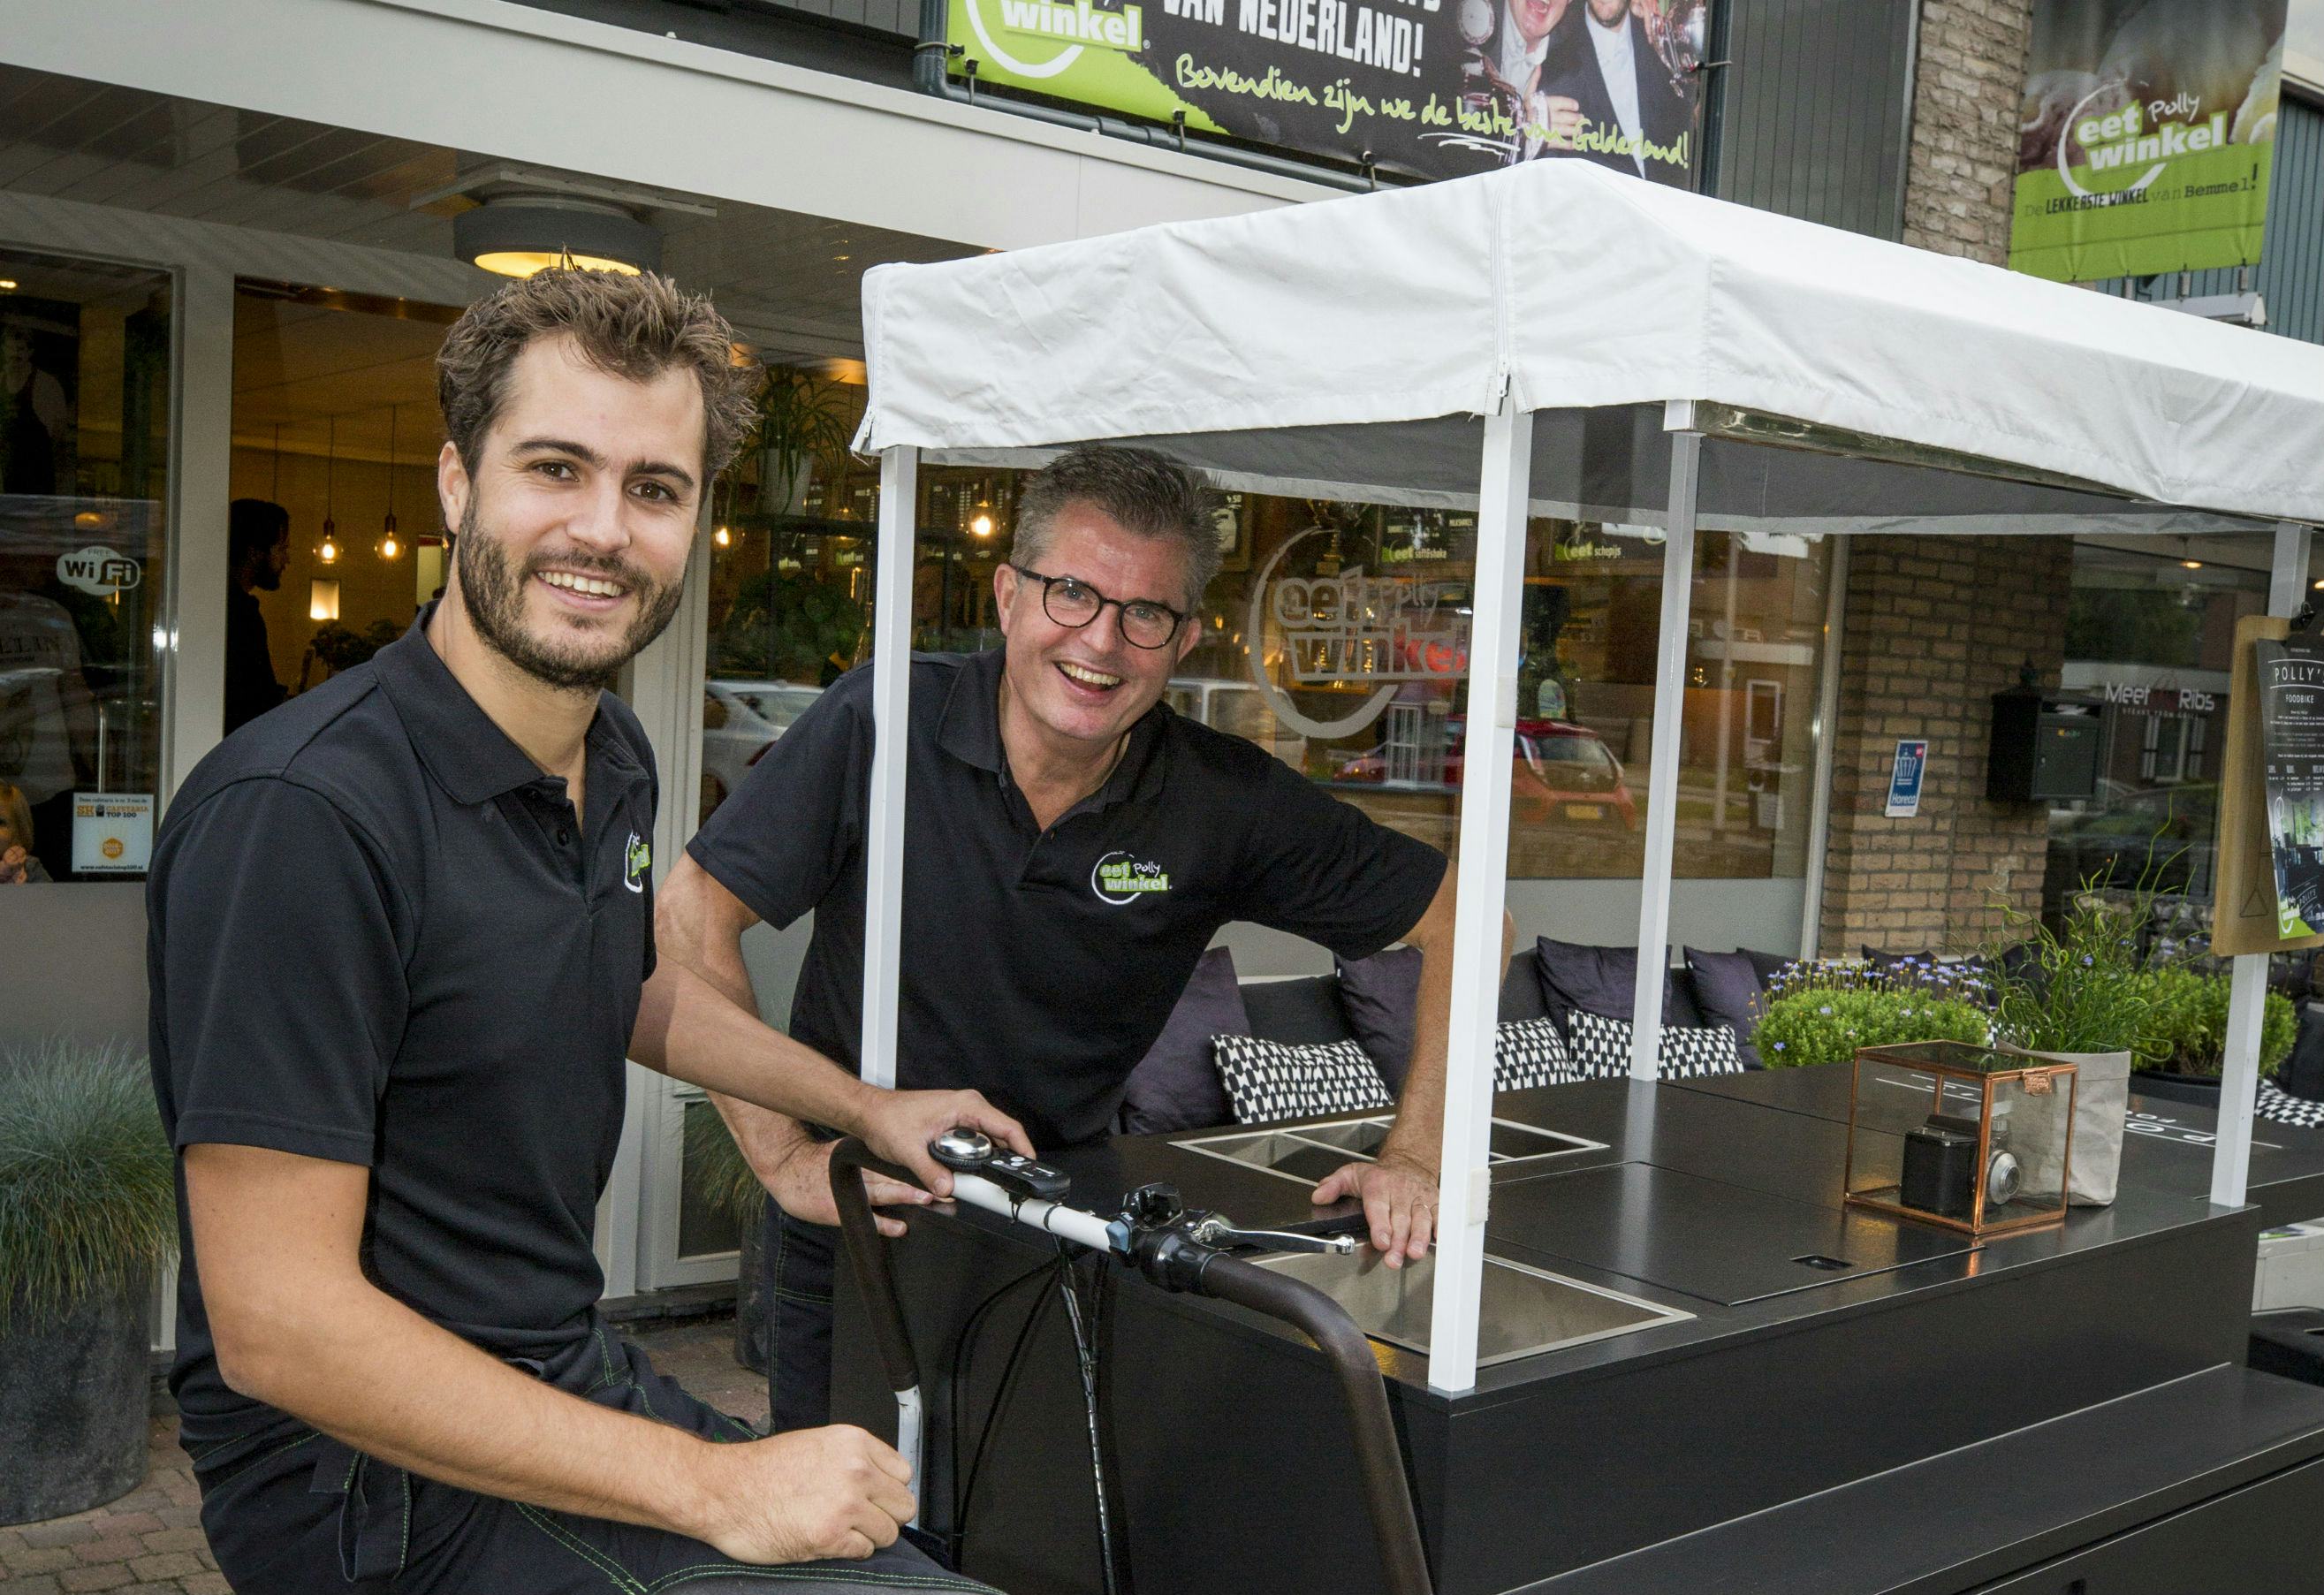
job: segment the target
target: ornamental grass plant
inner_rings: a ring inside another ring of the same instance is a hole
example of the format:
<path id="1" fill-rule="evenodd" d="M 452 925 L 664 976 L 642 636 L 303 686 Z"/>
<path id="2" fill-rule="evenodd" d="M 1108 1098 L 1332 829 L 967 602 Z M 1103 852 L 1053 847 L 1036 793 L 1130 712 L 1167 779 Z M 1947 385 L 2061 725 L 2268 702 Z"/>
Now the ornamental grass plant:
<path id="1" fill-rule="evenodd" d="M 1990 972 L 1996 1039 L 2032 1052 L 2079 1055 L 2128 1052 L 2141 1056 L 2151 1045 L 2148 1021 L 2155 993 L 2144 965 L 2137 933 L 2150 915 L 2153 894 L 2143 886 L 2120 900 L 2108 900 L 2094 876 L 2069 899 L 2054 929 L 2032 912 L 2004 908 L 2006 947 L 1989 950 L 1985 961 Z"/>
<path id="2" fill-rule="evenodd" d="M 722 1115 L 711 1108 L 686 1115 L 684 1129 L 684 1166 L 687 1179 L 706 1204 L 745 1225 L 756 1223 L 767 1192 L 734 1139 Z"/>
<path id="3" fill-rule="evenodd" d="M 2141 1041 L 2135 1050 L 2142 1065 L 2189 1075 L 2216 1076 L 2222 1073 L 2232 982 L 2228 977 L 2179 966 L 2165 966 L 2144 971 L 2140 977 L 2140 993 L 2144 1007 Z M 2297 1037 L 2298 1019 L 2291 999 L 2270 991 L 2264 1002 L 2259 1058 L 2263 1075 L 2275 1074 L 2292 1053 Z"/>
<path id="4" fill-rule="evenodd" d="M 126 1290 L 170 1256 L 176 1245 L 174 1164 L 143 1059 L 119 1046 L 92 1046 L 54 1039 L 0 1048 L 0 1330 L 15 1330 L 52 1322 L 93 1295 Z"/>

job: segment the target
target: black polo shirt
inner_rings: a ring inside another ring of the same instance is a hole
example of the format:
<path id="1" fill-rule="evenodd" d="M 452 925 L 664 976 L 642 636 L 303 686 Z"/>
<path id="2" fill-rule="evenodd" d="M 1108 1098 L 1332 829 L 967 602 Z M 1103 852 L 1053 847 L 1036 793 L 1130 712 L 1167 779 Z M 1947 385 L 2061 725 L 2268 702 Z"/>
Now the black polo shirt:
<path id="1" fill-rule="evenodd" d="M 429 1319 L 498 1355 L 525 1355 L 578 1333 L 603 1286 L 592 1247 L 595 1205 L 616 1152 L 624 1101 L 624 1058 L 652 952 L 649 846 L 657 794 L 650 746 L 628 706 L 605 695 L 586 736 L 586 825 L 577 824 L 562 779 L 545 776 L 465 692 L 417 626 L 374 658 L 242 729 L 200 762 L 171 807 L 157 839 L 148 883 L 151 1064 L 172 1145 L 233 1142 L 368 1166 L 372 1173 L 363 1262 L 374 1283 Z M 190 1450 L 222 1445 L 288 1426 L 284 1415 L 235 1395 L 217 1378 L 184 1209 L 186 1248 L 173 1381 Z"/>
<path id="2" fill-rule="evenodd" d="M 897 1081 L 904 1088 L 973 1087 L 1024 1121 L 1038 1147 L 1069 1146 L 1106 1134 L 1131 1071 L 1157 1036 L 1202 952 L 1222 924 L 1245 919 L 1307 936 L 1351 959 L 1397 941 L 1420 919 L 1443 876 L 1444 856 L 1333 798 L 1254 744 L 1192 722 L 1158 705 L 1136 724 L 1119 765 L 1100 790 L 1042 832 L 1008 772 L 997 720 L 1002 654 L 916 655 L 912 661 Z M 757 915 L 779 928 L 813 909 L 815 927 L 792 1006 L 792 1036 L 850 1067 L 858 1067 L 872 707 L 871 671 L 844 676 L 771 746 L 688 846 L 693 858 Z"/>

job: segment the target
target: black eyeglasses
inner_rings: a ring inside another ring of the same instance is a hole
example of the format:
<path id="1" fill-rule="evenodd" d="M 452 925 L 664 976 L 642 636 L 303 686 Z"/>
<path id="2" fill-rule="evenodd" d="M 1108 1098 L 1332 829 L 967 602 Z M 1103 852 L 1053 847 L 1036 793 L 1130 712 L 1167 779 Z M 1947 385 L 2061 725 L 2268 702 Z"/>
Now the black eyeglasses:
<path id="1" fill-rule="evenodd" d="M 1009 568 L 1043 585 L 1042 607 L 1048 619 L 1064 627 L 1077 629 L 1090 625 L 1109 604 L 1120 612 L 1120 631 L 1127 641 L 1140 649 L 1157 650 L 1168 644 L 1189 616 L 1155 600 L 1121 600 L 1108 598 L 1086 583 L 1069 576 L 1047 576 L 1012 562 Z"/>

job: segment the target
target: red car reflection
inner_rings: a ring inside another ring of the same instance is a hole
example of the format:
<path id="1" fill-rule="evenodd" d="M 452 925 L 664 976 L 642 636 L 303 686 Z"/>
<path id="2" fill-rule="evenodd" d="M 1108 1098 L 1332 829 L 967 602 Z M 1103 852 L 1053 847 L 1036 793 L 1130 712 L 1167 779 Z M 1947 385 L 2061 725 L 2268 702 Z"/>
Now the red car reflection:
<path id="1" fill-rule="evenodd" d="M 1512 768 L 1512 820 L 1513 824 L 1635 831 L 1637 811 L 1620 764 L 1598 733 L 1580 724 L 1548 719 L 1520 719 L 1517 724 Z M 1405 787 L 1413 789 L 1457 789 L 1463 777 L 1465 724 L 1460 716 L 1445 721 L 1446 743 L 1441 753 L 1441 779 L 1416 772 L 1426 762 L 1420 751 L 1380 746 L 1343 762 L 1335 772 L 1338 780 Z M 1416 773 L 1391 779 L 1390 771 L 1400 767 Z"/>

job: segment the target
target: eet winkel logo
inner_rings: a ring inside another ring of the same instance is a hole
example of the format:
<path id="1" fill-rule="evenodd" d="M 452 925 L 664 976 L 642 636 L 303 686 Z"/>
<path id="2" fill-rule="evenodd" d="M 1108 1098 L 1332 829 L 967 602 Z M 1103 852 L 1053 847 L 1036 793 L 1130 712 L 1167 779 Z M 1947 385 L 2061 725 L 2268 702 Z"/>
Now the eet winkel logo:
<path id="1" fill-rule="evenodd" d="M 1125 906 L 1148 894 L 1170 890 L 1170 878 L 1158 862 L 1135 860 L 1129 853 L 1116 852 L 1103 855 L 1093 868 L 1091 881 L 1094 895 L 1111 906 Z"/>
<path id="2" fill-rule="evenodd" d="M 625 848 L 625 870 L 624 885 L 634 893 L 642 893 L 642 880 L 650 868 L 651 855 L 650 844 L 632 831 L 629 834 Z"/>

